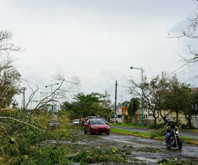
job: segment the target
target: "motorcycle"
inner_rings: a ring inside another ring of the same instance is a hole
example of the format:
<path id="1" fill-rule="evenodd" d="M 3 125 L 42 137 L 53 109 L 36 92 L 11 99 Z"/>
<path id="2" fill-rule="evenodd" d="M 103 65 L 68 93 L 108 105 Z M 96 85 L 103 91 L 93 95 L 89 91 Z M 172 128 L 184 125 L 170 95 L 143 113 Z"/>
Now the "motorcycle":
<path id="1" fill-rule="evenodd" d="M 179 150 L 181 150 L 182 146 L 182 141 L 180 137 L 179 131 L 178 127 L 177 129 L 173 130 L 175 129 L 171 130 L 173 131 L 173 136 L 170 137 L 168 143 L 166 143 L 166 145 L 167 149 L 171 149 L 169 148 L 174 147 L 178 149 Z"/>

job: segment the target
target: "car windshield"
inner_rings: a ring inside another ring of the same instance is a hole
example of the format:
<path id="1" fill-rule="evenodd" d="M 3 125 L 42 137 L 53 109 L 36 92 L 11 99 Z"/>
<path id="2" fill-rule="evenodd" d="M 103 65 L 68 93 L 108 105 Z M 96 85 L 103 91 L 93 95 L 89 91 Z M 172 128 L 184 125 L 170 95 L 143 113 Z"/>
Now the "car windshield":
<path id="1" fill-rule="evenodd" d="M 100 118 L 104 121 L 107 121 L 103 118 Z"/>
<path id="2" fill-rule="evenodd" d="M 92 125 L 106 125 L 104 121 L 100 120 L 94 120 L 90 123 L 92 123 Z"/>
<path id="3" fill-rule="evenodd" d="M 96 117 L 94 116 L 89 116 L 88 119 L 96 119 Z"/>

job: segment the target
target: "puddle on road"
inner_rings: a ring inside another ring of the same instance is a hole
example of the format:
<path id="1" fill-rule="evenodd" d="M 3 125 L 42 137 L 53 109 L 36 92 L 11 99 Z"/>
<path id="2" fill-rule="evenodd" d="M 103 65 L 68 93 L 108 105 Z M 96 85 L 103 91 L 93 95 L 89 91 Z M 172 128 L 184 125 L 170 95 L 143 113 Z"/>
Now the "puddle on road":
<path id="1" fill-rule="evenodd" d="M 158 162 L 155 160 L 150 158 L 140 157 L 133 157 L 135 158 L 143 161 L 147 163 L 151 163 L 150 162 L 154 163 Z"/>

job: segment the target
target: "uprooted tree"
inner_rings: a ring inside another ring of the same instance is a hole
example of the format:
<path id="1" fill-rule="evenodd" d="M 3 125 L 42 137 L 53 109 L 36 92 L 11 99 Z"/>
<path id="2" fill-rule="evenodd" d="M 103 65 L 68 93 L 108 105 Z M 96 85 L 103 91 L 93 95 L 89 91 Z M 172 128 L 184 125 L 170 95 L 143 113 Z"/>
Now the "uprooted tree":
<path id="1" fill-rule="evenodd" d="M 37 164 L 43 160 L 47 160 L 40 164 L 49 164 L 45 162 L 54 161 L 53 165 L 59 161 L 55 160 L 48 160 L 52 157 L 45 159 L 40 155 L 44 148 L 40 145 L 41 141 L 52 138 L 59 139 L 59 134 L 48 131 L 49 127 L 49 114 L 45 115 L 30 114 L 25 110 L 20 110 L 20 109 L 9 111 L 2 110 L 1 108 L 6 108 L 11 106 L 14 101 L 14 95 L 21 93 L 20 84 L 21 76 L 13 64 L 10 55 L 11 51 L 19 51 L 20 48 L 11 43 L 12 34 L 6 31 L 0 31 L 0 96 L 0 109 L 3 111 L 0 111 L 0 164 Z M 60 98 L 64 96 L 65 92 L 69 92 L 78 82 L 78 78 L 74 77 L 70 83 L 70 85 L 65 88 L 64 83 L 68 81 L 64 77 L 60 76 L 56 76 L 56 80 L 59 80 L 59 85 L 54 91 L 44 98 L 38 100 L 36 108 L 38 109 L 44 105 L 54 102 L 58 103 Z M 32 90 L 32 94 L 30 96 L 26 106 L 28 107 L 28 105 L 34 97 L 38 91 L 39 87 L 37 85 L 35 90 L 29 85 Z M 64 125 L 64 129 L 61 128 L 61 137 L 64 135 L 64 139 L 67 134 L 62 134 L 67 130 Z M 49 149 L 45 151 L 50 153 L 54 149 L 49 150 Z"/>
<path id="2" fill-rule="evenodd" d="M 73 92 L 74 88 L 76 91 L 75 91 L 76 93 L 79 83 L 79 79 L 77 76 L 73 76 L 71 79 L 71 81 L 66 80 L 64 76 L 59 74 L 58 74 L 54 76 L 54 81 L 58 83 L 55 83 L 57 86 L 54 90 L 49 93 L 44 97 L 40 99 L 35 99 L 35 96 L 39 89 L 38 85 L 36 85 L 36 89 L 32 89 L 32 88 L 28 83 L 28 87 L 31 89 L 32 93 L 30 95 L 25 107 L 27 109 L 32 100 L 34 100 L 36 103 L 35 107 L 33 107 L 33 110 L 41 109 L 47 105 L 48 105 L 51 103 L 58 104 L 60 107 L 62 104 L 60 100 L 65 100 L 66 96 L 66 93 Z M 71 85 L 65 85 L 66 83 Z"/>

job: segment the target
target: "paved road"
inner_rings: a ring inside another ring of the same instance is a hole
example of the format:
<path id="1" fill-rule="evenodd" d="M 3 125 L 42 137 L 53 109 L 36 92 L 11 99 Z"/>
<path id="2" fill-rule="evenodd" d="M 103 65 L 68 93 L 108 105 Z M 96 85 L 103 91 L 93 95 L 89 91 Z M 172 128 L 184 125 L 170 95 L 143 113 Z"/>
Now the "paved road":
<path id="1" fill-rule="evenodd" d="M 131 151 L 131 154 L 127 155 L 130 161 L 131 160 L 139 160 L 135 163 L 139 164 L 143 164 L 156 165 L 158 160 L 159 161 L 163 159 L 167 159 L 168 161 L 179 160 L 189 160 L 197 163 L 196 165 L 198 165 L 198 148 L 197 145 L 185 144 L 184 145 L 182 149 L 182 150 L 171 149 L 171 150 L 166 149 L 164 142 L 152 139 L 145 139 L 143 138 L 126 135 L 110 134 L 109 136 L 107 135 L 91 135 L 89 134 L 85 136 L 94 136 L 97 138 L 95 139 L 90 141 L 85 144 L 96 146 L 94 147 L 107 147 L 105 148 L 116 147 L 121 149 L 126 149 Z"/>
<path id="2" fill-rule="evenodd" d="M 116 126 L 110 126 L 113 128 L 119 128 L 127 130 L 135 131 L 142 132 L 148 132 L 149 131 L 148 128 L 140 128 L 130 127 Z M 182 130 L 180 134 L 183 136 L 190 137 L 196 139 L 198 139 L 198 132 L 183 131 Z"/>
<path id="3" fill-rule="evenodd" d="M 182 150 L 171 149 L 171 150 L 167 149 L 165 145 L 164 141 L 162 141 L 151 139 L 146 139 L 144 138 L 127 135 L 112 134 L 108 135 L 105 134 L 101 135 L 93 135 L 89 134 L 89 133 L 85 135 L 82 130 L 75 130 L 77 131 L 73 131 L 73 135 L 77 137 L 75 144 L 76 142 L 78 147 L 82 149 L 84 148 L 89 151 L 90 150 L 95 148 L 99 148 L 103 150 L 105 150 L 111 148 L 119 148 L 122 152 L 122 153 L 126 155 L 127 159 L 130 162 L 126 163 L 120 163 L 118 164 L 121 165 L 128 165 L 135 164 L 144 165 L 142 164 L 151 165 L 157 165 L 159 160 L 165 159 L 169 161 L 188 161 L 186 165 L 194 163 L 193 165 L 198 165 L 198 147 L 197 145 L 189 144 L 183 144 L 183 146 Z M 58 142 L 55 140 L 48 140 L 43 143 L 43 145 L 48 144 L 55 144 Z M 70 141 L 60 141 L 57 143 L 62 144 L 68 144 L 75 143 L 71 141 Z M 106 163 L 94 163 L 91 165 L 103 165 Z M 106 164 L 110 165 L 116 165 L 119 163 L 114 163 L 113 162 L 109 163 Z M 73 165 L 80 165 L 80 163 L 73 163 Z M 126 149 L 127 150 L 127 154 L 125 154 Z"/>

